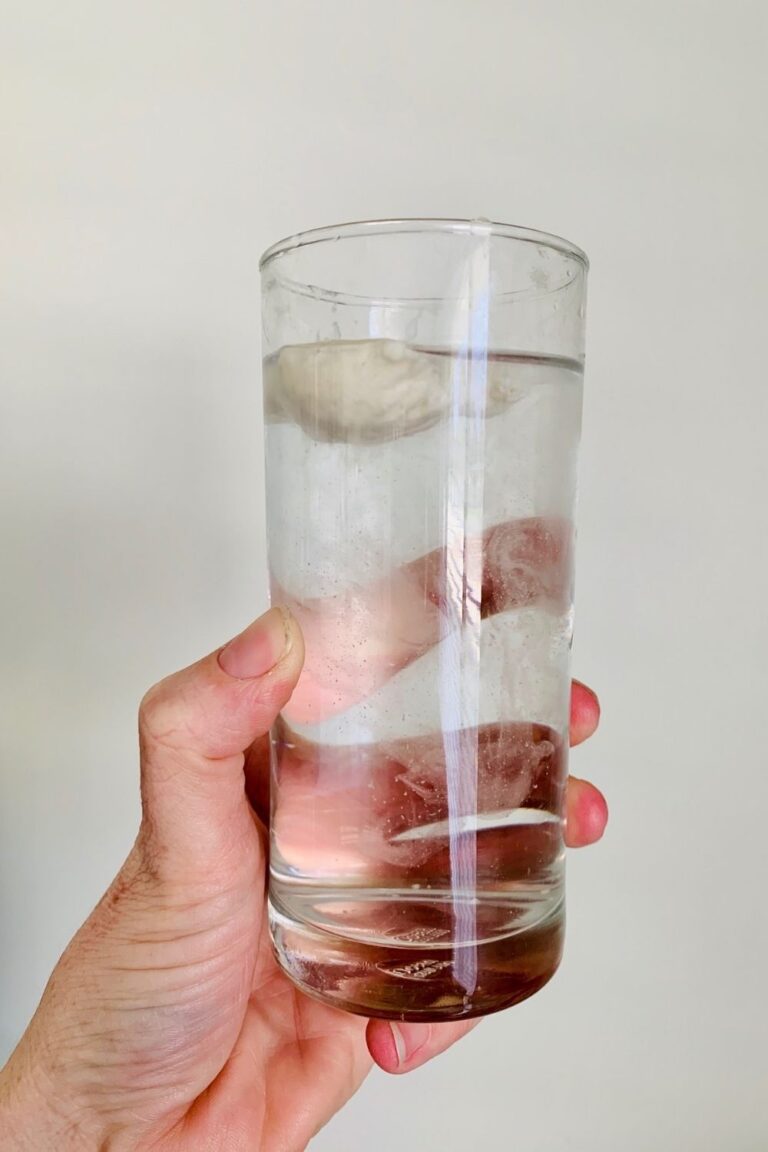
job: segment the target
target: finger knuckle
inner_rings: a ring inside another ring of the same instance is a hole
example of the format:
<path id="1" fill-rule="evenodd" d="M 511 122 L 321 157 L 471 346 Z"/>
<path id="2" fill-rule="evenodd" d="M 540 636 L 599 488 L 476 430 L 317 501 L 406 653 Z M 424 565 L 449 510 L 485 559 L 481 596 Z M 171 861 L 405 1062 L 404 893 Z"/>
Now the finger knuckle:
<path id="1" fill-rule="evenodd" d="M 140 736 L 143 741 L 154 741 L 161 742 L 167 739 L 172 730 L 171 716 L 166 689 L 165 681 L 160 681 L 147 691 L 140 702 L 138 715 Z"/>

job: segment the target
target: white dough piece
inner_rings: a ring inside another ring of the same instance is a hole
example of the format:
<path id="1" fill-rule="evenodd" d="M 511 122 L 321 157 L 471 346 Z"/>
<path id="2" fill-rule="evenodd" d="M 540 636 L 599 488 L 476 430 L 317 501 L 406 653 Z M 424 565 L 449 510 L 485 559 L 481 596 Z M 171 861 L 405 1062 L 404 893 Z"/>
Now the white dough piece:
<path id="1" fill-rule="evenodd" d="M 298 423 L 314 440 L 372 443 L 416 433 L 440 421 L 457 404 L 457 415 L 493 416 L 508 408 L 519 396 L 505 363 L 423 351 L 393 339 L 370 339 L 355 341 L 332 341 L 284 347 L 264 364 L 265 421 Z"/>

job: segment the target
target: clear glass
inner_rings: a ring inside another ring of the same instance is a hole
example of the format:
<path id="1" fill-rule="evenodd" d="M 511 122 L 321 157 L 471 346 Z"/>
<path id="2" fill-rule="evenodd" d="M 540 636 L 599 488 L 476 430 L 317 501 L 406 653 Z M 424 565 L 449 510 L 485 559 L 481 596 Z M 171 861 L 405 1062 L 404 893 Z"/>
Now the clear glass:
<path id="1" fill-rule="evenodd" d="M 270 923 L 276 954 L 283 969 L 304 991 L 338 1007 L 369 1016 L 433 1021 L 471 1017 L 502 1009 L 536 992 L 556 971 L 562 949 L 564 916 L 562 810 L 567 758 L 572 620 L 573 516 L 582 389 L 586 256 L 560 238 L 486 221 L 401 220 L 347 224 L 302 234 L 273 246 L 262 259 L 268 546 L 272 600 L 289 605 L 305 632 L 306 660 L 299 686 L 272 732 Z"/>

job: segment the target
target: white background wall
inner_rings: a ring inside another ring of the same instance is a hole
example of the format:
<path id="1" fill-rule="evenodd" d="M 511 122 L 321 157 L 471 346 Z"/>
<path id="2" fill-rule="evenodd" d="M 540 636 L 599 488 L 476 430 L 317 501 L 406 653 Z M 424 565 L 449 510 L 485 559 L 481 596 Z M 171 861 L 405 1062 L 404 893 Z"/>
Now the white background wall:
<path id="1" fill-rule="evenodd" d="M 146 685 L 225 640 L 264 606 L 257 255 L 270 240 L 303 227 L 372 215 L 480 215 L 560 231 L 592 255 L 575 671 L 601 690 L 605 719 L 599 738 L 574 754 L 573 767 L 607 789 L 613 820 L 603 846 L 570 859 L 568 956 L 558 979 L 543 995 L 493 1020 L 435 1065 L 397 1082 L 378 1074 L 315 1143 L 318 1152 L 423 1152 L 508 1147 L 533 1152 L 755 1152 L 768 1146 L 765 703 L 768 258 L 767 11 L 763 0 L 527 0 L 274 0 L 132 0 L 0 0 L 0 325 L 2 509 L 0 867 L 0 1054 L 7 1053 L 29 1016 L 55 958 L 127 852 L 138 820 L 134 708 Z"/>

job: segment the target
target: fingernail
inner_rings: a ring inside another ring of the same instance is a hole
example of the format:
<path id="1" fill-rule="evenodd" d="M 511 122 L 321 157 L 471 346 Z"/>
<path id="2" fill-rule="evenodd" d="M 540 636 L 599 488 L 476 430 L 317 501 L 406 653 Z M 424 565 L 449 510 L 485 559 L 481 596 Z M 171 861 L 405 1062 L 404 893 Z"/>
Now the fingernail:
<path id="1" fill-rule="evenodd" d="M 398 1066 L 402 1067 L 416 1055 L 425 1045 L 429 1038 L 431 1030 L 429 1025 L 414 1023 L 392 1023 L 390 1025 L 397 1054 Z"/>
<path id="2" fill-rule="evenodd" d="M 289 644 L 288 613 L 280 607 L 273 607 L 225 646 L 218 655 L 219 666 L 229 675 L 239 679 L 249 679 L 263 675 L 276 665 L 286 652 Z"/>

